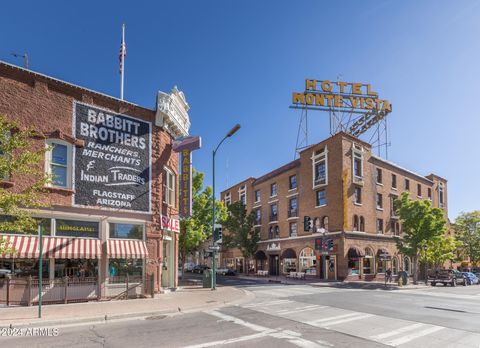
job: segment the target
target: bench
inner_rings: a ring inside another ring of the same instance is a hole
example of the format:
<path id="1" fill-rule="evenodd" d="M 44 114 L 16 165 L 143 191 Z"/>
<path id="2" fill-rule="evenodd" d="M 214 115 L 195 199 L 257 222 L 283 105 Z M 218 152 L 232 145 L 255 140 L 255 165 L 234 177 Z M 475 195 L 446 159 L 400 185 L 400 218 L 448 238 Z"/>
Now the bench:
<path id="1" fill-rule="evenodd" d="M 298 279 L 305 279 L 305 277 L 306 273 L 304 272 L 289 272 L 289 275 L 288 273 L 287 278 Z"/>
<path id="2" fill-rule="evenodd" d="M 264 277 L 268 276 L 268 271 L 260 270 L 258 270 L 256 275 L 258 276 L 262 276 Z"/>

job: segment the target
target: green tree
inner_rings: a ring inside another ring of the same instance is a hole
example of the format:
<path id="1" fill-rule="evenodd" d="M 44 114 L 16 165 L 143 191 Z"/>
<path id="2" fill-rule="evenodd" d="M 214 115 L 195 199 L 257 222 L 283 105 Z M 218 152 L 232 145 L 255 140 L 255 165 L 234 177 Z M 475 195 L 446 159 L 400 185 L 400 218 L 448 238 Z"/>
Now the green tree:
<path id="1" fill-rule="evenodd" d="M 238 201 L 228 206 L 228 211 L 229 213 L 226 219 L 223 223 L 223 228 L 228 231 L 222 235 L 222 246 L 226 248 L 238 248 L 241 252 L 245 260 L 249 260 L 256 251 L 258 246 L 257 244 L 260 240 L 260 230 L 253 227 L 255 223 L 255 213 L 252 211 L 248 214 L 245 206 L 242 202 Z"/>
<path id="2" fill-rule="evenodd" d="M 204 173 L 195 171 L 192 167 L 192 213 L 191 217 L 182 219 L 180 223 L 179 246 L 179 255 L 182 267 L 185 263 L 187 256 L 198 249 L 200 245 L 212 236 L 212 187 L 208 186 L 203 189 Z M 227 212 L 224 205 L 221 201 L 216 200 L 215 205 L 216 221 L 222 221 L 226 218 Z"/>
<path id="3" fill-rule="evenodd" d="M 433 238 L 426 243 L 426 248 L 422 251 L 420 256 L 419 261 L 423 263 L 427 263 L 436 269 L 441 267 L 446 261 L 454 261 L 457 257 L 456 253 L 458 249 L 462 244 L 462 243 L 458 241 L 452 236 L 442 235 Z"/>
<path id="4" fill-rule="evenodd" d="M 7 232 L 23 233 L 36 230 L 38 222 L 32 216 L 32 210 L 47 206 L 46 202 L 42 202 L 41 195 L 46 185 L 50 182 L 50 178 L 44 173 L 43 165 L 45 154 L 49 149 L 44 146 L 35 150 L 33 138 L 39 136 L 32 128 L 23 130 L 5 116 L 0 115 L 0 181 L 7 182 L 14 178 L 26 178 L 26 184 L 10 187 L 6 185 L 0 185 L 0 233 Z M 13 251 L 2 238 L 0 238 L 0 253 Z"/>
<path id="5" fill-rule="evenodd" d="M 471 262 L 475 264 L 480 262 L 480 211 L 473 211 L 471 212 L 463 212 L 456 218 L 454 226 L 457 238 L 463 244 L 462 248 L 464 252 L 469 257 Z"/>
<path id="6" fill-rule="evenodd" d="M 418 276 L 418 261 L 422 251 L 426 246 L 428 249 L 428 243 L 434 239 L 444 235 L 446 228 L 446 221 L 444 213 L 441 209 L 432 207 L 430 200 L 411 200 L 408 192 L 404 192 L 399 199 L 396 200 L 396 204 L 398 204 L 396 213 L 400 218 L 402 222 L 403 234 L 401 238 L 396 238 L 397 247 L 400 252 L 411 257 L 413 262 L 413 278 L 414 284 L 417 284 Z"/>

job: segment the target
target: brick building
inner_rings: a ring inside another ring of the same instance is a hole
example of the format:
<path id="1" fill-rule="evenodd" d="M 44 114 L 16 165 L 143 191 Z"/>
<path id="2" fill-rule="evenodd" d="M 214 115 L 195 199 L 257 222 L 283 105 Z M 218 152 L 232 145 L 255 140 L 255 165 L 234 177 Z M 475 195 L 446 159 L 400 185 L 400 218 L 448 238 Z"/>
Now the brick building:
<path id="1" fill-rule="evenodd" d="M 247 269 L 268 270 L 270 274 L 283 274 L 291 271 L 302 272 L 330 280 L 382 278 L 385 269 L 391 268 L 394 274 L 401 270 L 411 271 L 411 259 L 398 253 L 393 236 L 401 235 L 401 224 L 393 209 L 393 200 L 405 191 L 409 191 L 412 199 L 430 199 L 435 207 L 441 207 L 447 215 L 447 180 L 433 174 L 423 176 L 381 158 L 373 154 L 371 145 L 346 133 L 341 132 L 317 144 L 308 147 L 301 152 L 299 158 L 259 178 L 249 178 L 223 191 L 220 198 L 227 204 L 240 200 L 245 203 L 248 211 L 253 210 L 257 216 L 256 228 L 260 228 L 261 240 L 254 258 L 247 264 L 238 250 L 224 250 L 221 254 L 221 265 L 243 271 Z M 311 218 L 313 228 L 304 232 L 304 220 L 306 216 Z"/>
<path id="2" fill-rule="evenodd" d="M 50 207 L 36 211 L 35 215 L 44 228 L 44 277 L 51 280 L 62 277 L 91 277 L 95 297 L 113 297 L 125 289 L 123 283 L 137 279 L 144 288 L 153 281 L 155 292 L 177 287 L 178 219 L 178 155 L 171 150 L 174 137 L 187 135 L 190 124 L 188 114 L 189 107 L 182 92 L 175 87 L 170 94 L 158 92 L 156 109 L 150 109 L 0 61 L 0 113 L 25 128 L 33 126 L 40 135 L 34 139 L 35 149 L 50 145 L 53 149 L 46 154 L 44 166 L 45 172 L 53 175 L 53 180 L 43 197 Z M 0 255 L 0 268 L 10 270 L 18 277 L 38 274 L 38 238 L 33 234 L 4 234 L 17 250 L 17 255 Z M 9 177 L 0 182 L 3 188 L 19 191 L 27 182 L 25 177 Z"/>

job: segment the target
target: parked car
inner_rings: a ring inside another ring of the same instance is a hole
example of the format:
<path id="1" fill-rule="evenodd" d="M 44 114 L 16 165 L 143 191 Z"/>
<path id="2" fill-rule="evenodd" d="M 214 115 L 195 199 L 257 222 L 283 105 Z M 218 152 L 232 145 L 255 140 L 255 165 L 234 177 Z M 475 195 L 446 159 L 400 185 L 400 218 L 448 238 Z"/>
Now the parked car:
<path id="1" fill-rule="evenodd" d="M 210 267 L 205 265 L 197 265 L 193 268 L 192 272 L 194 273 L 203 274 L 203 273 L 206 269 L 210 269 Z"/>
<path id="2" fill-rule="evenodd" d="M 0 278 L 4 278 L 8 275 L 11 274 L 11 270 L 5 269 L 0 269 Z"/>
<path id="3" fill-rule="evenodd" d="M 474 273 L 470 272 L 463 272 L 461 273 L 465 276 L 468 285 L 478 285 L 479 283 L 479 279 Z"/>
<path id="4" fill-rule="evenodd" d="M 220 268 L 216 270 L 216 273 L 222 275 L 231 276 L 235 276 L 236 274 L 234 270 L 229 268 Z"/>
<path id="5" fill-rule="evenodd" d="M 453 270 L 444 270 L 436 271 L 434 278 L 431 282 L 431 286 L 435 286 L 440 283 L 444 285 L 445 286 L 448 284 L 452 286 L 456 286 L 457 284 L 461 284 L 465 286 L 467 285 L 467 280 L 465 276 L 460 272 L 452 269 Z"/>
<path id="6" fill-rule="evenodd" d="M 183 268 L 185 272 L 192 272 L 195 266 L 196 266 L 195 263 L 191 262 L 186 262 L 188 263 L 185 263 Z"/>

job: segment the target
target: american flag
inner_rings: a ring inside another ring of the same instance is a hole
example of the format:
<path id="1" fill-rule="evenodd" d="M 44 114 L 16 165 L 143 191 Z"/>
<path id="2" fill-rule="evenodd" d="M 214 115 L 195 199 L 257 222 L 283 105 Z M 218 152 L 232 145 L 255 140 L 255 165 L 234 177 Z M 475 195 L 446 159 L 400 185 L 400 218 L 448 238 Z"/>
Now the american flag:
<path id="1" fill-rule="evenodd" d="M 124 57 L 126 57 L 126 45 L 122 40 L 119 52 L 119 71 L 121 75 L 122 71 Z"/>

